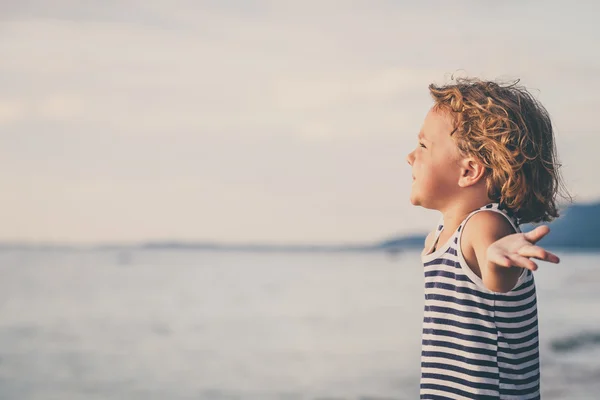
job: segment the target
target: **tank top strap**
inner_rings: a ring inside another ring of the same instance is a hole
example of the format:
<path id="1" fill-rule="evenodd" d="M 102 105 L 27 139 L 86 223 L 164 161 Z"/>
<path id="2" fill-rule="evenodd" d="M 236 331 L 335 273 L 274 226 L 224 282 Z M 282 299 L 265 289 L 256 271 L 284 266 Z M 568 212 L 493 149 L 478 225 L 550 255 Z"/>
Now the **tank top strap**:
<path id="1" fill-rule="evenodd" d="M 442 231 L 444 227 L 444 223 L 443 216 L 439 219 L 434 237 L 435 240 L 437 240 Z"/>
<path id="2" fill-rule="evenodd" d="M 462 231 L 465 225 L 470 218 L 474 215 L 480 212 L 485 211 L 489 211 L 497 213 L 505 217 L 514 229 L 516 233 L 520 233 L 521 231 L 517 220 L 510 211 L 498 203 L 490 203 L 472 212 L 462 221 L 457 230 L 458 235 L 460 241 L 460 236 L 462 236 Z"/>
<path id="3" fill-rule="evenodd" d="M 433 249 L 437 247 L 438 247 L 438 243 L 440 235 L 444 227 L 443 215 L 439 220 L 436 229 L 435 233 L 428 248 L 424 249 L 424 254 L 428 254 L 432 253 Z"/>

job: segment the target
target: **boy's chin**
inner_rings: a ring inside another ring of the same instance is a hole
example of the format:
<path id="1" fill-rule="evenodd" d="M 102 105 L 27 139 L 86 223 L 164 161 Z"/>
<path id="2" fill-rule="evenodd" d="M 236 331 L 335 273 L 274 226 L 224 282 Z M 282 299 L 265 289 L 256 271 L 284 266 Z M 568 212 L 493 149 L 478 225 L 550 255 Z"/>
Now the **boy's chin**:
<path id="1" fill-rule="evenodd" d="M 417 206 L 421 206 L 421 204 L 420 199 L 416 196 L 412 194 L 410 196 L 410 201 L 412 205 Z"/>
<path id="2" fill-rule="evenodd" d="M 415 206 L 419 206 L 428 209 L 435 209 L 435 207 L 424 199 L 418 196 L 411 194 L 410 199 L 411 204 Z"/>

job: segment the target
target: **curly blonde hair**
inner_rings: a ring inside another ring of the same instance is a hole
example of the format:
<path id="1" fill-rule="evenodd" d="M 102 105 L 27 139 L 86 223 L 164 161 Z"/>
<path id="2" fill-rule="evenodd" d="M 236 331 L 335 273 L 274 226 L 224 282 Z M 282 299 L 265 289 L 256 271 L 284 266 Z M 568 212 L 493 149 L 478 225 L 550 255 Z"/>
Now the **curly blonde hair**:
<path id="1" fill-rule="evenodd" d="M 442 86 L 431 84 L 429 90 L 435 102 L 434 109 L 449 113 L 454 123 L 453 136 L 462 155 L 473 157 L 486 168 L 485 179 L 488 197 L 514 213 L 520 223 L 550 221 L 558 216 L 557 195 L 561 192 L 568 196 L 563 184 L 560 174 L 551 119 L 547 111 L 525 88 L 518 86 L 518 82 L 504 85 L 499 83 L 469 78 L 459 78 L 453 83 Z"/>

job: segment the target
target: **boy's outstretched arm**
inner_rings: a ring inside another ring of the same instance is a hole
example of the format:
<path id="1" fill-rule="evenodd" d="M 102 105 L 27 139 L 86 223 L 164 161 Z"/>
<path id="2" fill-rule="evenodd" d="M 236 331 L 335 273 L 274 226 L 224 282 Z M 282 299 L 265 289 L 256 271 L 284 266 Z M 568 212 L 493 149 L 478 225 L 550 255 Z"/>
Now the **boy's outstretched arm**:
<path id="1" fill-rule="evenodd" d="M 530 259 L 533 258 L 555 263 L 559 262 L 559 257 L 534 244 L 549 233 L 550 229 L 546 226 L 541 226 L 528 233 L 515 233 L 511 225 L 503 216 L 493 213 L 478 213 L 472 217 L 465 227 L 462 246 L 465 259 L 471 268 L 481 277 L 484 284 L 488 289 L 497 292 L 507 292 L 514 288 L 523 268 L 537 270 L 537 264 Z"/>

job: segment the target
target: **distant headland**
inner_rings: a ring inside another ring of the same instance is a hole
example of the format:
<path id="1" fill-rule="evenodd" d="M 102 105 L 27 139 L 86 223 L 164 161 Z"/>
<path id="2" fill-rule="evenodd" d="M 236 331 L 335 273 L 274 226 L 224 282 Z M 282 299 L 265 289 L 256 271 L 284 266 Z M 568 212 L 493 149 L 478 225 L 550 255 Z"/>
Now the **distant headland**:
<path id="1" fill-rule="evenodd" d="M 546 247 L 556 249 L 562 249 L 576 251 L 600 251 L 600 233 L 598 229 L 600 226 L 600 202 L 595 203 L 583 204 L 574 204 L 562 210 L 559 218 L 547 225 L 551 228 L 551 233 L 538 242 Z M 392 250 L 395 249 L 400 250 L 417 247 L 422 248 L 424 241 L 425 235 L 419 236 L 393 238 L 379 244 L 380 248 Z M 540 224 L 527 224 L 522 226 L 522 231 L 530 231 Z"/>

